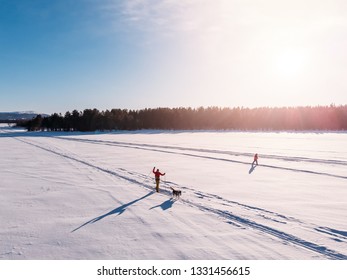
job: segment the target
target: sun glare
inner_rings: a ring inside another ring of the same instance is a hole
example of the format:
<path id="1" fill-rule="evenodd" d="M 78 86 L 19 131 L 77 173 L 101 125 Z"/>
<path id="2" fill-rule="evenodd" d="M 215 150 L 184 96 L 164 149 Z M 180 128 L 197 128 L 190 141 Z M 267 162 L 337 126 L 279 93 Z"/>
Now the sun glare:
<path id="1" fill-rule="evenodd" d="M 306 63 L 306 58 L 303 52 L 296 50 L 289 49 L 278 53 L 278 54 L 275 58 L 275 70 L 280 77 L 291 79 L 299 76 L 303 73 L 303 69 Z"/>

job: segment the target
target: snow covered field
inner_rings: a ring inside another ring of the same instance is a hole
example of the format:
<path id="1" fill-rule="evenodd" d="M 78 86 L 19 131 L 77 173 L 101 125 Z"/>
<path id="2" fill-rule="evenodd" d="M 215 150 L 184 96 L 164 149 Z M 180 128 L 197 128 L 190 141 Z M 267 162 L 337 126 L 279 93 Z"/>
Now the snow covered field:
<path id="1" fill-rule="evenodd" d="M 162 259 L 190 260 L 203 259 L 265 259 L 347 259 L 347 133 L 284 133 L 206 132 L 173 132 L 151 131 L 100 133 L 69 133 L 25 132 L 2 125 L 0 129 L 0 225 L 0 259 L 127 259 L 131 260 Z M 152 170 L 154 166 L 167 173 L 161 183 L 161 193 L 155 193 Z M 182 190 L 180 200 L 172 199 L 170 187 Z M 259 166 L 251 167 L 253 156 L 256 151 L 259 155 Z"/>

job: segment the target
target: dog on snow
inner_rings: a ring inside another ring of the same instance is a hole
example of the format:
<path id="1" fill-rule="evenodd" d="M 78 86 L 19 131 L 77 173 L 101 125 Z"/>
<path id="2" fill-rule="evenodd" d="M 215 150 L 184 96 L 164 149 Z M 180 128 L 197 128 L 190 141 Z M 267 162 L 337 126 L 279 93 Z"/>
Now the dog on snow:
<path id="1" fill-rule="evenodd" d="M 175 190 L 174 188 L 170 187 L 172 191 L 172 196 L 175 198 L 179 199 L 181 195 L 181 190 Z"/>

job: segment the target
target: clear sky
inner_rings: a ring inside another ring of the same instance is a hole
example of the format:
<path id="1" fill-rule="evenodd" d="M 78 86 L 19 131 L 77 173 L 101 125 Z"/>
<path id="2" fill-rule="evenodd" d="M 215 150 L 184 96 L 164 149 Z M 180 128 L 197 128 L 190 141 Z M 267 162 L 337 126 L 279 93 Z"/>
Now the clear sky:
<path id="1" fill-rule="evenodd" d="M 116 108 L 135 109 L 163 107 L 197 107 L 202 106 L 243 107 L 347 104 L 347 0 L 339 0 L 178 0 L 0 0 L 0 111 L 32 110 L 43 113 L 64 112 L 76 109 L 96 108 L 100 110 Z"/>

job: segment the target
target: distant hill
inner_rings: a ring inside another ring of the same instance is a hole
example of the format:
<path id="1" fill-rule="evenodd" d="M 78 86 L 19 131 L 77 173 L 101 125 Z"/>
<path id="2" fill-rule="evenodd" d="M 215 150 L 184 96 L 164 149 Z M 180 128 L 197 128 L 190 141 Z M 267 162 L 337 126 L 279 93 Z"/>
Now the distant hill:
<path id="1" fill-rule="evenodd" d="M 37 116 L 40 113 L 37 113 L 33 111 L 27 111 L 25 112 L 0 112 L 0 121 L 7 121 L 22 120 L 26 120 L 31 119 Z M 44 117 L 49 115 L 46 114 L 41 114 Z"/>

